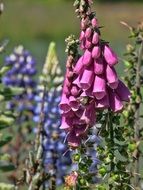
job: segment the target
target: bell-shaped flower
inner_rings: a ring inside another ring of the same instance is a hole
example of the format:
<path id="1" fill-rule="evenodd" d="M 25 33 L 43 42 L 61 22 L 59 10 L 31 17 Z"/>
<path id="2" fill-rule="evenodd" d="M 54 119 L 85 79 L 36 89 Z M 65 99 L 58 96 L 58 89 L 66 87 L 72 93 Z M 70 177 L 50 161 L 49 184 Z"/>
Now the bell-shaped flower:
<path id="1" fill-rule="evenodd" d="M 74 130 L 73 130 L 69 132 L 67 139 L 69 146 L 73 147 L 71 148 L 76 148 L 80 145 L 81 141 L 81 140 L 80 136 L 76 136 L 76 134 Z"/>
<path id="2" fill-rule="evenodd" d="M 77 62 L 75 66 L 73 71 L 77 74 L 81 73 L 83 69 L 83 56 L 81 56 Z"/>
<path id="3" fill-rule="evenodd" d="M 60 129 L 69 129 L 70 128 L 72 123 L 71 120 L 66 118 L 67 117 L 62 116 L 62 120 L 61 124 Z"/>
<path id="4" fill-rule="evenodd" d="M 83 56 L 83 63 L 85 66 L 90 65 L 90 64 L 92 60 L 92 53 L 88 50 L 86 50 Z"/>
<path id="5" fill-rule="evenodd" d="M 109 107 L 110 106 L 109 102 L 109 98 L 108 93 L 102 98 L 103 99 L 97 100 L 96 108 L 105 109 Z"/>
<path id="6" fill-rule="evenodd" d="M 61 101 L 59 105 L 60 109 L 64 112 L 66 112 L 70 111 L 71 108 L 69 104 L 69 100 L 65 94 L 63 92 L 61 99 Z"/>
<path id="7" fill-rule="evenodd" d="M 77 100 L 74 96 L 70 96 L 69 99 L 69 103 L 70 107 L 74 110 L 78 110 L 80 106 L 79 102 Z"/>
<path id="8" fill-rule="evenodd" d="M 104 63 L 102 59 L 96 59 L 98 60 L 94 60 L 94 73 L 98 75 L 103 74 L 104 70 Z"/>
<path id="9" fill-rule="evenodd" d="M 117 74 L 114 68 L 109 66 L 110 65 L 107 65 L 106 72 L 106 77 L 109 85 L 112 89 L 116 89 L 118 86 L 119 81 L 118 78 Z"/>
<path id="10" fill-rule="evenodd" d="M 129 101 L 131 94 L 129 90 L 121 80 L 119 80 L 119 82 L 118 86 L 116 90 L 116 92 L 122 101 Z"/>
<path id="11" fill-rule="evenodd" d="M 107 45 L 105 45 L 104 48 L 104 57 L 107 63 L 111 66 L 112 66 L 118 63 L 118 57 L 117 56 L 111 48 Z"/>
<path id="12" fill-rule="evenodd" d="M 94 79 L 94 72 L 91 70 L 89 70 L 85 69 L 82 76 L 80 81 L 80 85 L 82 89 L 87 90 L 89 87 L 90 89 L 90 85 L 91 86 Z"/>
<path id="13" fill-rule="evenodd" d="M 117 94 L 112 90 L 109 90 L 109 96 L 110 106 L 113 112 L 118 112 L 122 110 L 123 108 L 123 104 L 121 100 Z"/>
<path id="14" fill-rule="evenodd" d="M 93 89 L 93 93 L 97 100 L 98 99 L 99 100 L 103 98 L 106 94 L 106 82 L 103 76 L 96 76 L 95 79 Z"/>

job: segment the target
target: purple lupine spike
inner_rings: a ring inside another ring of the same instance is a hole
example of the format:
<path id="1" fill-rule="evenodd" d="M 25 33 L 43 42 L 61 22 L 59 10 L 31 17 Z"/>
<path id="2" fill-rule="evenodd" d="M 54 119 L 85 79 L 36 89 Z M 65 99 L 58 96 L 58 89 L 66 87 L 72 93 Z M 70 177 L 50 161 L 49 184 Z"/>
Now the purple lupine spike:
<path id="1" fill-rule="evenodd" d="M 118 78 L 117 74 L 114 68 L 109 66 L 110 65 L 107 65 L 106 72 L 106 77 L 110 87 L 113 89 L 116 89 L 118 86 L 119 81 Z"/>

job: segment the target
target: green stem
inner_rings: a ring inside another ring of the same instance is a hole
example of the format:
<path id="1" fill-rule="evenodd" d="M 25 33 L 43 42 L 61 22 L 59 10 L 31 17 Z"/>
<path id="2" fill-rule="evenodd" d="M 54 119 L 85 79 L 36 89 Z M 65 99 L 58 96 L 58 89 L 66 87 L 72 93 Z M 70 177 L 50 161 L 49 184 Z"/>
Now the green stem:
<path id="1" fill-rule="evenodd" d="M 35 158 L 37 162 L 38 160 L 39 164 L 40 165 L 36 166 L 34 176 L 32 176 L 32 180 L 30 184 L 29 183 L 29 187 L 28 190 L 39 190 L 41 188 L 45 181 L 45 179 L 46 181 L 45 176 L 41 181 L 40 176 L 44 174 L 44 168 L 43 163 L 44 162 L 40 163 L 40 160 L 43 160 L 43 149 L 42 145 L 43 141 L 43 130 L 44 132 L 43 125 L 45 116 L 44 111 L 44 107 L 46 91 L 46 87 L 43 83 L 44 88 L 43 93 L 41 109 L 40 120 L 38 127 L 38 131 L 37 136 L 35 142 L 35 151 L 36 153 Z"/>
<path id="2" fill-rule="evenodd" d="M 108 116 L 108 127 L 109 131 L 110 135 L 109 133 L 110 137 L 110 145 L 109 143 L 111 157 L 110 170 L 110 174 L 114 172 L 115 167 L 114 160 L 114 155 L 115 157 L 114 152 L 114 135 L 113 120 L 112 122 L 113 118 L 113 114 L 112 116 L 113 112 L 112 114 L 111 111 L 109 111 Z M 113 184 L 110 184 L 109 187 L 110 190 L 112 190 L 113 186 Z"/>
<path id="3" fill-rule="evenodd" d="M 50 186 L 49 190 L 56 190 L 56 179 L 57 175 L 56 177 L 57 171 L 56 163 L 57 161 L 57 153 L 55 150 L 52 154 L 54 155 L 52 155 L 53 161 L 53 175 L 51 177 L 51 188 Z"/>

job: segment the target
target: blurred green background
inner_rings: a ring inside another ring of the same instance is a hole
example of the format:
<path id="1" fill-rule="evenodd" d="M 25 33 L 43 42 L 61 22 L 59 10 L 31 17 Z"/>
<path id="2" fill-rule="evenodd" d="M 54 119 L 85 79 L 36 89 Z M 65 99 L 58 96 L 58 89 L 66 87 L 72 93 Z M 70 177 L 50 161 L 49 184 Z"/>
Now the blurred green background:
<path id="1" fill-rule="evenodd" d="M 3 58 L 6 54 L 10 53 L 15 45 L 23 44 L 26 48 L 30 50 L 35 57 L 37 61 L 38 65 L 38 71 L 42 67 L 46 54 L 49 42 L 50 41 L 56 41 L 59 58 L 64 70 L 65 59 L 66 59 L 64 51 L 65 49 L 65 44 L 64 40 L 69 34 L 73 33 L 78 36 L 79 32 L 79 21 L 74 13 L 74 9 L 72 6 L 74 0 L 4 0 L 5 8 L 4 13 L 0 19 L 0 41 L 5 38 L 10 40 L 6 51 L 0 61 L 3 62 Z M 120 24 L 120 21 L 124 21 L 132 25 L 136 25 L 138 22 L 143 20 L 143 0 L 133 2 L 132 0 L 126 1 L 115 1 L 94 0 L 94 10 L 96 10 L 100 25 L 105 26 L 102 30 L 103 38 L 111 42 L 111 46 L 114 47 L 119 56 L 122 56 L 122 52 L 125 50 L 125 46 L 128 41 L 128 31 L 125 27 Z"/>

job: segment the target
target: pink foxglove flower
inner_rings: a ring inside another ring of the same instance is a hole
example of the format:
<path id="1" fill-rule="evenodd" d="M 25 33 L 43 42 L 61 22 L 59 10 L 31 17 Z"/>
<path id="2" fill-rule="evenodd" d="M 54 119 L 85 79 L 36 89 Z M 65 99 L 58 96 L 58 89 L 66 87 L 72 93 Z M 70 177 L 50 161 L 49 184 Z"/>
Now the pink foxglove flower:
<path id="1" fill-rule="evenodd" d="M 95 32 L 92 38 L 92 43 L 96 45 L 99 41 L 99 34 Z"/>
<path id="2" fill-rule="evenodd" d="M 118 86 L 119 81 L 118 78 L 117 74 L 114 68 L 109 66 L 110 65 L 107 65 L 106 72 L 106 77 L 109 85 L 112 89 L 116 89 Z"/>
<path id="3" fill-rule="evenodd" d="M 69 100 L 66 95 L 67 94 L 63 94 L 62 97 L 60 104 L 61 105 L 59 105 L 61 110 L 65 112 L 71 111 L 69 110 L 71 109 L 69 104 Z"/>
<path id="4" fill-rule="evenodd" d="M 122 101 L 129 101 L 131 94 L 129 90 L 121 80 L 119 82 L 118 88 L 117 86 L 116 92 Z"/>
<path id="5" fill-rule="evenodd" d="M 112 66 L 118 63 L 118 59 L 116 54 L 114 52 L 109 46 L 105 45 L 104 50 L 104 57 L 107 63 L 111 66 Z"/>
<path id="6" fill-rule="evenodd" d="M 83 90 L 85 90 L 89 89 L 90 85 L 91 86 L 94 79 L 94 72 L 90 70 L 85 69 L 82 76 L 80 81 L 80 85 Z"/>
<path id="7" fill-rule="evenodd" d="M 66 117 L 62 121 L 61 128 L 65 128 L 67 132 L 67 139 L 70 145 L 75 148 L 79 146 L 83 137 L 85 139 L 88 129 L 94 125 L 96 121 L 96 110 L 101 109 L 110 109 L 114 112 L 120 112 L 123 108 L 123 101 L 129 101 L 130 93 L 126 86 L 119 79 L 115 69 L 114 65 L 118 63 L 118 57 L 110 47 L 108 42 L 102 41 L 99 29 L 99 24 L 96 17 L 93 14 L 89 8 L 88 14 L 85 14 L 81 19 L 81 30 L 79 40 L 80 44 L 80 48 L 83 53 L 74 57 L 74 54 L 70 54 L 71 51 L 69 51 L 69 56 L 67 62 L 67 68 L 63 90 L 63 95 L 61 100 L 60 107 L 62 111 L 62 117 Z M 86 2 L 90 4 L 92 2 L 88 0 Z M 83 14 L 79 7 L 80 14 Z"/>
<path id="8" fill-rule="evenodd" d="M 92 58 L 96 59 L 99 58 L 101 54 L 101 50 L 99 46 L 94 46 L 92 50 Z"/>
<path id="9" fill-rule="evenodd" d="M 92 60 L 92 53 L 87 49 L 84 54 L 83 59 L 83 65 L 87 66 L 88 64 L 89 66 Z"/>
<path id="10" fill-rule="evenodd" d="M 94 60 L 94 73 L 98 75 L 103 74 L 104 70 L 104 63 L 102 59 L 96 59 L 98 60 Z"/>
<path id="11" fill-rule="evenodd" d="M 118 95 L 111 90 L 109 90 L 109 94 L 110 108 L 111 108 L 113 112 L 118 112 L 122 110 L 123 108 L 123 104 L 121 100 Z"/>
<path id="12" fill-rule="evenodd" d="M 93 92 L 94 96 L 99 100 L 103 98 L 106 94 L 106 82 L 103 76 L 96 76 L 95 79 L 94 83 Z"/>

